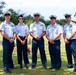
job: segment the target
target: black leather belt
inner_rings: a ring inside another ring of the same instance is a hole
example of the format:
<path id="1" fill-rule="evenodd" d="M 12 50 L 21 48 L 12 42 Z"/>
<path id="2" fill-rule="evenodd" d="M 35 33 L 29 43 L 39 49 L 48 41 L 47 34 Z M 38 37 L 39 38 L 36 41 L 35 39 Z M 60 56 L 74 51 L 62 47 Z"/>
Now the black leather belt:
<path id="1" fill-rule="evenodd" d="M 21 38 L 25 38 L 27 36 L 18 36 Z"/>

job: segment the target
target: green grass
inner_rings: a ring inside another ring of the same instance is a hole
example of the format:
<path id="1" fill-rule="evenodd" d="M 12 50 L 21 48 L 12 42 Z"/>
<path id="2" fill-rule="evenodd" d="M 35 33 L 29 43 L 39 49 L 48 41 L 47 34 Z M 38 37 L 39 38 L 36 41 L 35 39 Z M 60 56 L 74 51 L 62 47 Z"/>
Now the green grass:
<path id="1" fill-rule="evenodd" d="M 28 69 L 19 69 L 19 66 L 17 62 L 17 55 L 16 48 L 14 48 L 13 55 L 13 59 L 14 63 L 17 68 L 18 69 L 11 70 L 12 72 L 12 74 L 8 74 L 3 71 L 3 67 L 2 56 L 2 45 L 0 45 L 0 75 L 76 75 L 76 73 L 73 72 L 73 67 L 72 69 L 68 69 L 66 68 L 67 62 L 65 49 L 64 42 L 63 38 L 61 41 L 61 55 L 62 61 L 62 65 L 61 69 L 57 71 L 55 70 L 47 70 L 49 69 L 46 70 L 42 68 L 42 65 L 39 52 L 38 50 L 38 58 L 36 70 L 35 68 L 34 70 L 32 69 L 31 68 L 31 54 L 27 54 L 29 55 L 29 59 L 30 63 L 29 66 L 30 68 Z M 50 58 L 48 48 L 48 44 L 46 38 L 45 39 L 45 48 L 47 59 L 47 67 L 48 67 L 52 66 L 50 65 L 51 63 L 50 62 Z M 31 45 L 28 46 L 31 48 Z M 1 37 L 0 39 L 1 41 Z M 30 37 L 29 36 L 29 38 L 30 38 Z"/>

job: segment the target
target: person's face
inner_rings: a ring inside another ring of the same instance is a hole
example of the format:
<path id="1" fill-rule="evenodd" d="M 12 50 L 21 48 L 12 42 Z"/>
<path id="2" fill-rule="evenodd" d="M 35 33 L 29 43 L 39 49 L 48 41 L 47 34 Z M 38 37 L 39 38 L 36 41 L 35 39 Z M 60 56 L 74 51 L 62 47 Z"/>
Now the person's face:
<path id="1" fill-rule="evenodd" d="M 71 17 L 67 17 L 66 20 L 66 22 L 70 22 L 71 21 Z"/>
<path id="2" fill-rule="evenodd" d="M 51 19 L 51 23 L 54 24 L 56 23 L 56 19 Z"/>
<path id="3" fill-rule="evenodd" d="M 19 17 L 18 19 L 21 24 L 23 21 L 23 17 Z"/>
<path id="4" fill-rule="evenodd" d="M 40 20 L 40 16 L 36 16 L 34 17 L 35 21 L 39 21 Z"/>
<path id="5" fill-rule="evenodd" d="M 6 21 L 10 21 L 11 16 L 10 15 L 6 15 L 5 18 Z"/>

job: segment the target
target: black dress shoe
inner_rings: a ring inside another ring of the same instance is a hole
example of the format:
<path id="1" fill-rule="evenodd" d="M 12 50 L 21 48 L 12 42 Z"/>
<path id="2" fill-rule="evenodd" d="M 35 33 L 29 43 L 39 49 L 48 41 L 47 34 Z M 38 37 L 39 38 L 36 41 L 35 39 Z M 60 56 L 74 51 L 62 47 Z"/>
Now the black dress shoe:
<path id="1" fill-rule="evenodd" d="M 28 65 L 26 65 L 24 66 L 28 69 L 29 68 Z"/>
<path id="2" fill-rule="evenodd" d="M 47 69 L 47 67 L 45 66 L 42 67 L 45 69 Z"/>
<path id="3" fill-rule="evenodd" d="M 35 69 L 36 66 L 32 66 L 32 69 Z"/>
<path id="4" fill-rule="evenodd" d="M 57 70 L 58 70 L 61 68 L 59 67 L 54 68 Z"/>
<path id="5" fill-rule="evenodd" d="M 73 72 L 76 72 L 76 69 L 74 69 Z"/>
<path id="6" fill-rule="evenodd" d="M 51 67 L 48 69 L 55 69 L 55 67 Z"/>
<path id="7" fill-rule="evenodd" d="M 12 67 L 9 69 L 18 69 L 16 67 Z"/>
<path id="8" fill-rule="evenodd" d="M 67 66 L 67 68 L 73 68 L 73 66 Z"/>
<path id="9" fill-rule="evenodd" d="M 7 73 L 13 73 L 9 70 L 3 70 Z"/>
<path id="10" fill-rule="evenodd" d="M 23 68 L 21 64 L 20 67 L 21 70 Z"/>

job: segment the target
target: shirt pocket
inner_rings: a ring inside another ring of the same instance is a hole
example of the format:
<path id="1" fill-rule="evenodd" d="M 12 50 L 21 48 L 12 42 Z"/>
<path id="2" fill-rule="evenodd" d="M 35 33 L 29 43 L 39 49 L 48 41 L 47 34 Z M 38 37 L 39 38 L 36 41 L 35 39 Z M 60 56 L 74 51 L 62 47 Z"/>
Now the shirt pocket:
<path id="1" fill-rule="evenodd" d="M 38 28 L 41 30 L 39 31 L 43 31 L 43 27 Z"/>
<path id="2" fill-rule="evenodd" d="M 25 35 L 27 33 L 27 29 L 25 28 L 24 27 L 22 31 Z"/>
<path id="3" fill-rule="evenodd" d="M 49 37 L 51 37 L 51 39 L 53 34 L 53 30 L 54 29 L 50 28 L 49 27 L 48 32 Z"/>
<path id="4" fill-rule="evenodd" d="M 22 27 L 22 31 L 25 32 L 27 29 L 24 27 Z"/>
<path id="5" fill-rule="evenodd" d="M 58 33 L 58 29 L 55 29 L 55 33 L 57 36 Z"/>
<path id="6" fill-rule="evenodd" d="M 37 30 L 38 29 L 34 27 L 33 30 L 33 32 L 36 32 Z"/>
<path id="7" fill-rule="evenodd" d="M 20 29 L 18 28 L 16 32 L 17 34 L 20 33 Z"/>
<path id="8" fill-rule="evenodd" d="M 5 26 L 5 32 L 10 31 L 11 31 L 11 27 L 7 26 Z"/>
<path id="9" fill-rule="evenodd" d="M 73 27 L 69 28 L 69 32 L 72 33 L 72 28 Z"/>
<path id="10" fill-rule="evenodd" d="M 53 29 L 49 28 L 48 31 L 50 35 L 53 31 Z"/>

